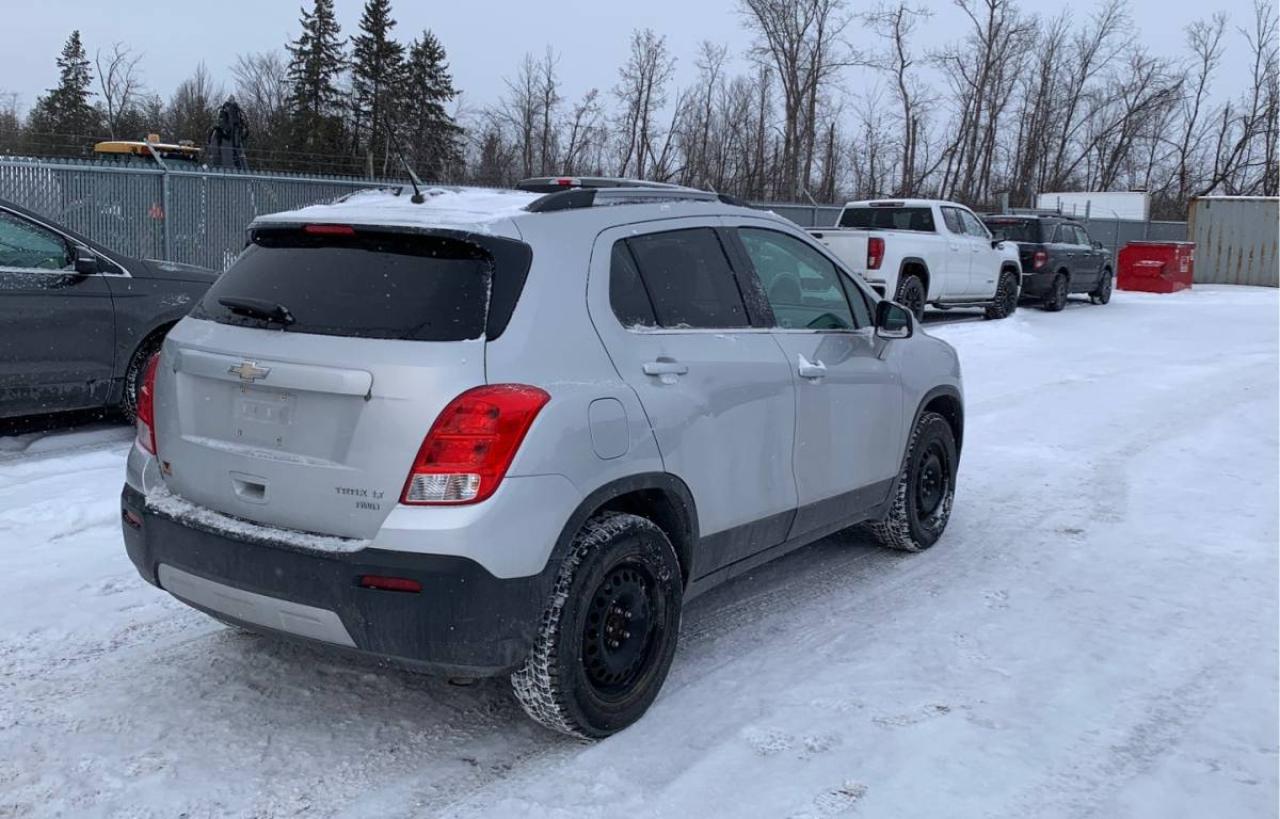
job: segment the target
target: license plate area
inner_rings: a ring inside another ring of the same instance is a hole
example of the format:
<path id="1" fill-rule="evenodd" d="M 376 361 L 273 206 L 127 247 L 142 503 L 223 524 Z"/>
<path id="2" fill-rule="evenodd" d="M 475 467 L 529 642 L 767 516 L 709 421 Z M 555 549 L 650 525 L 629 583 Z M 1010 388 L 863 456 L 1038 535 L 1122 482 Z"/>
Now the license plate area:
<path id="1" fill-rule="evenodd" d="M 289 444 L 289 435 L 297 413 L 297 395 L 290 391 L 264 387 L 242 385 L 238 387 L 233 400 L 234 438 L 237 442 L 261 445 L 277 448 L 287 448 Z"/>

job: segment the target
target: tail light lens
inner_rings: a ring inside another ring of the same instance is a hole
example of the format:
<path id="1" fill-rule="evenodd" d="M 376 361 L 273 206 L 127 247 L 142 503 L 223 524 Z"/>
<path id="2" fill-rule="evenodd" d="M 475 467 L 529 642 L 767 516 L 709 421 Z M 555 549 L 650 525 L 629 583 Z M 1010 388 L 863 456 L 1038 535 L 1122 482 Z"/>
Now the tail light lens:
<path id="1" fill-rule="evenodd" d="M 550 397 L 545 391 L 531 386 L 515 384 L 499 384 L 474 388 L 463 393 L 450 402 L 438 416 L 420 447 L 403 490 L 401 503 L 413 505 L 462 504 L 479 502 L 491 496 L 498 487 L 531 425 Z"/>
<path id="2" fill-rule="evenodd" d="M 870 271 L 879 269 L 882 263 L 884 256 L 885 243 L 883 238 L 875 237 L 868 238 L 867 251 L 867 267 Z"/>
<path id="3" fill-rule="evenodd" d="M 1035 251 L 1033 258 L 1033 269 L 1037 270 L 1043 267 L 1047 264 L 1048 258 L 1047 252 L 1043 250 Z"/>
<path id="4" fill-rule="evenodd" d="M 161 355 L 157 354 L 152 356 L 146 367 L 142 385 L 138 391 L 136 407 L 136 440 L 139 446 L 154 456 L 157 452 L 156 439 L 154 421 L 154 403 L 155 381 Z"/>

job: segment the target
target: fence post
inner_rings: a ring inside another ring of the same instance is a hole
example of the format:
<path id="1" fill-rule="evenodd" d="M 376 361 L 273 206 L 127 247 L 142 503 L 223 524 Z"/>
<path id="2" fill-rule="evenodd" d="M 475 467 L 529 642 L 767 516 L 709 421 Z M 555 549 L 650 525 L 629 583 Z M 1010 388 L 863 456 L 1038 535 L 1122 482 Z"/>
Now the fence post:
<path id="1" fill-rule="evenodd" d="M 166 261 L 174 261 L 171 221 L 171 207 L 170 178 L 167 168 L 162 168 L 162 203 L 163 217 L 162 224 L 164 257 Z"/>

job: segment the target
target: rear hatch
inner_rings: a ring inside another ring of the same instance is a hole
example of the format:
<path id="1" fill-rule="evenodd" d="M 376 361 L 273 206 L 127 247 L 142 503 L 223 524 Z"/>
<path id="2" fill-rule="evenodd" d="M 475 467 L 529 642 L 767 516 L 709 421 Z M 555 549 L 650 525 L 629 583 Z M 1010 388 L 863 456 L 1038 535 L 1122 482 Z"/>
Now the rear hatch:
<path id="1" fill-rule="evenodd" d="M 460 393 L 485 382 L 484 341 L 500 333 L 523 284 L 530 258 L 527 246 L 512 240 L 447 231 L 409 231 L 327 225 L 265 227 L 254 231 L 245 252 L 168 337 L 156 390 L 156 440 L 166 486 L 175 494 L 198 505 L 259 524 L 351 538 L 371 538 L 398 500 L 415 454 L 439 410 Z"/>
<path id="2" fill-rule="evenodd" d="M 1041 222 L 1037 219 L 993 216 L 984 218 L 984 222 L 993 235 L 1016 244 L 1023 271 L 1030 273 L 1034 268 L 1034 257 L 1036 252 L 1044 249 L 1041 240 Z"/>

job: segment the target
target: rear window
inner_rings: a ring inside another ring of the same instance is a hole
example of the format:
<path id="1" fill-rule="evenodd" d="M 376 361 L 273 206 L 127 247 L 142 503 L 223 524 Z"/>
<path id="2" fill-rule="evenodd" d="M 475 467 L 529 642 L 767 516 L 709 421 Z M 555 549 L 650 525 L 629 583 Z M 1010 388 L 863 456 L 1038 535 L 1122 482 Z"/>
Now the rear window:
<path id="1" fill-rule="evenodd" d="M 846 208 L 841 215 L 840 227 L 851 228 L 876 229 L 930 232 L 935 232 L 935 224 L 931 208 L 925 207 L 860 207 L 858 208 Z"/>
<path id="2" fill-rule="evenodd" d="M 1010 220 L 988 219 L 984 222 L 993 234 L 1014 242 L 1037 243 L 1041 241 L 1040 235 L 1040 222 L 1036 220 Z"/>
<path id="3" fill-rule="evenodd" d="M 258 230 L 240 257 L 213 285 L 191 315 L 233 325 L 279 328 L 289 332 L 369 338 L 432 341 L 455 341 L 495 335 L 490 313 L 490 286 L 506 279 L 502 294 L 493 288 L 495 311 L 502 302 L 508 318 L 516 297 L 509 293 L 513 280 L 518 295 L 530 262 L 525 245 L 525 255 L 503 252 L 508 268 L 498 272 L 494 255 L 477 244 L 451 236 L 360 230 L 351 235 L 313 235 L 296 228 Z M 277 306 L 293 320 L 286 323 L 270 316 Z"/>

